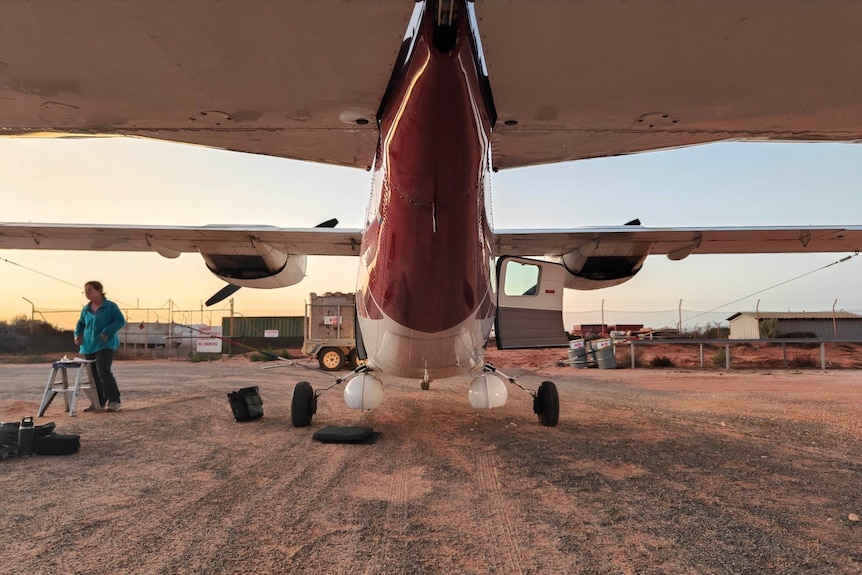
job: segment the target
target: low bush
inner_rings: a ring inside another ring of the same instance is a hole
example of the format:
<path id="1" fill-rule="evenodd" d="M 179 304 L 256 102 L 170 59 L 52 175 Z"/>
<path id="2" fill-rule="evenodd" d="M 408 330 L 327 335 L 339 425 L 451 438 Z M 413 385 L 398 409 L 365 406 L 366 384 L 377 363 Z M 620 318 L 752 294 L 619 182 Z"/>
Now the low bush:
<path id="1" fill-rule="evenodd" d="M 724 349 L 723 347 L 718 349 L 712 357 L 712 361 L 715 366 L 719 368 L 725 368 L 727 359 L 725 347 Z"/>
<path id="2" fill-rule="evenodd" d="M 191 351 L 189 354 L 188 359 L 191 362 L 199 362 L 220 360 L 222 357 L 222 353 L 203 353 L 195 351 Z"/>
<path id="3" fill-rule="evenodd" d="M 667 368 L 674 367 L 674 364 L 673 360 L 666 356 L 656 356 L 651 359 L 649 363 L 650 367 L 657 368 Z"/>
<path id="4" fill-rule="evenodd" d="M 791 367 L 800 368 L 809 368 L 817 366 L 817 361 L 813 356 L 809 355 L 795 355 L 791 361 L 789 362 Z"/>
<path id="5" fill-rule="evenodd" d="M 287 359 L 292 359 L 290 352 L 286 349 L 281 350 L 262 350 L 253 352 L 249 356 L 250 361 L 256 362 L 263 361 L 272 361 L 276 360 L 280 357 Z"/>

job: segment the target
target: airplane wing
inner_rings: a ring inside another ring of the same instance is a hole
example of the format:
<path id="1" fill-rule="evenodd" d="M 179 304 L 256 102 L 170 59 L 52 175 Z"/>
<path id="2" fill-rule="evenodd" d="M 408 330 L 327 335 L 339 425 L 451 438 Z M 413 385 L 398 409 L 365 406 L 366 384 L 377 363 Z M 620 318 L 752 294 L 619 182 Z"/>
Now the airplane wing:
<path id="1" fill-rule="evenodd" d="M 201 226 L 197 227 L 145 226 L 34 223 L 30 224 L 0 223 L 0 249 L 90 250 L 109 251 L 152 251 L 168 257 L 175 257 L 181 253 L 242 253 L 259 241 L 289 255 L 325 255 L 358 256 L 362 230 L 354 229 L 314 228 L 300 229 L 265 226 Z"/>
<path id="2" fill-rule="evenodd" d="M 652 228 L 628 225 L 620 226 L 575 228 L 564 230 L 495 230 L 493 249 L 494 255 L 528 256 L 561 256 L 580 249 L 594 256 L 623 256 L 633 254 L 667 255 L 674 260 L 691 254 L 808 253 L 862 251 L 862 226 L 679 228 Z M 226 253 L 248 247 L 250 243 L 260 241 L 291 255 L 319 255 L 358 256 L 362 231 L 357 229 L 317 228 L 282 228 L 270 226 L 216 225 L 204 226 L 146 226 L 34 223 L 0 223 L 0 249 L 98 250 L 103 251 L 143 251 L 193 253 Z"/>
<path id="3" fill-rule="evenodd" d="M 140 2 L 42 0 L 0 3 L 0 134 L 7 136 L 58 134 L 137 136 L 369 169 L 378 138 L 375 120 L 415 5 L 412 0 L 346 2 L 342 0 L 217 2 L 210 0 L 156 0 Z M 784 0 L 691 0 L 540 2 L 517 0 L 476 0 L 475 11 L 497 117 L 492 143 L 494 168 L 508 168 L 726 140 L 862 141 L 862 75 L 857 72 L 862 53 L 862 3 L 845 1 L 791 2 Z"/>
<path id="4" fill-rule="evenodd" d="M 862 137 L 862 75 L 856 73 L 862 53 L 862 4 L 855 2 L 788 2 L 781 0 L 674 1 L 660 0 L 641 2 L 590 0 L 540 3 L 511 0 L 479 0 L 476 9 L 498 120 L 492 141 L 495 167 L 504 168 L 622 154 L 724 140 L 859 141 Z"/>
<path id="5" fill-rule="evenodd" d="M 862 226 L 829 227 L 825 226 L 797 227 L 673 228 L 651 228 L 639 226 L 600 227 L 565 230 L 496 230 L 494 248 L 495 255 L 530 256 L 562 256 L 580 249 L 585 256 L 603 257 L 664 254 L 675 261 L 693 254 L 815 253 L 820 252 L 862 252 Z"/>
<path id="6" fill-rule="evenodd" d="M 376 117 L 414 7 L 413 1 L 346 2 L 342 0 L 221 2 L 202 0 L 156 0 L 145 2 L 122 2 L 46 0 L 37 5 L 25 2 L 0 3 L 0 135 L 61 134 L 135 136 L 370 169 L 378 138 Z"/>

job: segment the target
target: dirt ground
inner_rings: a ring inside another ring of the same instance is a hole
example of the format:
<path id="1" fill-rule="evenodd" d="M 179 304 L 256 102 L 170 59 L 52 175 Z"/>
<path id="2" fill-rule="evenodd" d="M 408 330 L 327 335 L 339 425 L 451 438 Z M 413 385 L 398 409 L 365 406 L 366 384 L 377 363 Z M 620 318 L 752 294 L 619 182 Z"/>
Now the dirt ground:
<path id="1" fill-rule="evenodd" d="M 59 398 L 37 422 L 56 421 L 57 432 L 81 434 L 81 451 L 73 456 L 37 456 L 0 462 L 2 574 L 135 573 L 496 574 L 862 574 L 862 525 L 850 517 L 862 514 L 862 370 L 575 369 L 555 366 L 561 352 L 489 352 L 489 360 L 531 390 L 545 379 L 557 382 L 561 403 L 560 424 L 554 428 L 539 427 L 530 395 L 511 385 L 506 407 L 478 413 L 467 404 L 468 376 L 432 382 L 431 391 L 421 391 L 416 381 L 386 378 L 386 398 L 378 411 L 359 413 L 345 408 L 340 386 L 324 393 L 310 429 L 290 427 L 290 401 L 294 384 L 302 379 L 321 389 L 333 382 L 333 375 L 298 367 L 268 369 L 240 358 L 207 363 L 162 360 L 115 362 L 115 372 L 124 395 L 122 412 L 65 414 Z M 49 365 L 0 365 L 0 421 L 36 415 Z M 328 425 L 367 425 L 383 433 L 374 445 L 330 445 L 312 441 L 311 433 Z M 266 415 L 258 421 L 236 424 L 227 403 L 226 392 L 250 385 L 259 385 Z"/>

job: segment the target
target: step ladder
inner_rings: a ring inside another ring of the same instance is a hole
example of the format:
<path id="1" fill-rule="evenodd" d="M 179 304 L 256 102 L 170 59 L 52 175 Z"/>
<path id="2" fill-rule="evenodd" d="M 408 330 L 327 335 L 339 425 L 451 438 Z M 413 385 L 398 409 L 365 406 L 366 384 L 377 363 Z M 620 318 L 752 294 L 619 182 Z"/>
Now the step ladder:
<path id="1" fill-rule="evenodd" d="M 63 394 L 65 401 L 65 409 L 72 418 L 76 415 L 76 405 L 79 392 L 83 390 L 94 406 L 99 404 L 98 396 L 92 370 L 93 360 L 73 360 L 66 361 L 62 360 L 52 363 L 52 368 L 43 395 L 38 414 L 41 418 L 57 394 Z M 67 370 L 72 369 L 76 371 L 73 383 L 70 387 Z"/>

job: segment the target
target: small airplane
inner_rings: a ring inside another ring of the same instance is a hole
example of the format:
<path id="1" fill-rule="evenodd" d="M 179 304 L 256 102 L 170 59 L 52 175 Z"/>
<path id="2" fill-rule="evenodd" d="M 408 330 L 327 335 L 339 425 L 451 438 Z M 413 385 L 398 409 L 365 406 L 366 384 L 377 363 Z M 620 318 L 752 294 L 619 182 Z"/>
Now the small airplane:
<path id="1" fill-rule="evenodd" d="M 153 251 L 170 259 L 184 252 L 200 252 L 209 270 L 228 284 L 211 304 L 241 287 L 272 288 L 294 285 L 304 277 L 307 255 L 353 255 L 361 259 L 356 294 L 361 354 L 368 362 L 349 376 L 344 395 L 349 407 L 371 409 L 382 401 L 381 375 L 417 378 L 425 389 L 431 380 L 483 368 L 467 390 L 472 405 L 483 409 L 506 403 L 506 384 L 482 358 L 492 326 L 500 349 L 567 346 L 562 319 L 563 289 L 594 289 L 617 285 L 635 277 L 649 254 L 680 260 L 692 254 L 855 252 L 862 249 L 862 227 L 646 228 L 637 221 L 621 226 L 554 230 L 491 230 L 485 208 L 491 171 L 727 140 L 862 141 L 862 78 L 855 69 L 862 52 L 862 4 L 831 2 L 792 4 L 773 2 L 536 2 L 444 0 L 372 2 L 211 3 L 208 10 L 185 0 L 153 6 L 83 1 L 45 9 L 27 3 L 0 7 L 0 134 L 10 136 L 139 136 L 361 168 L 372 171 L 372 196 L 363 229 L 336 229 L 334 220 L 306 230 L 247 225 L 182 227 L 0 223 L 0 249 Z M 302 381 L 294 389 L 292 417 L 295 426 L 309 426 L 321 392 Z M 560 399 L 552 381 L 530 392 L 541 425 L 557 425 Z"/>

